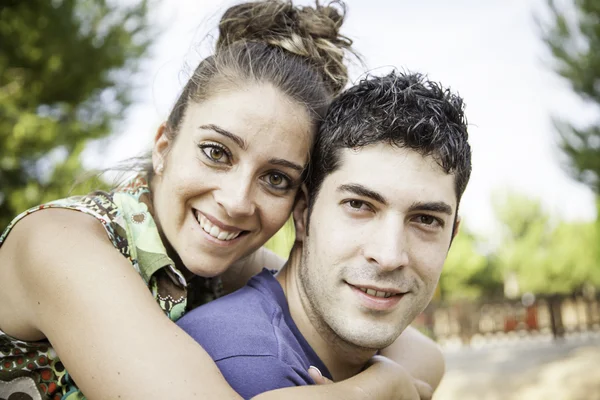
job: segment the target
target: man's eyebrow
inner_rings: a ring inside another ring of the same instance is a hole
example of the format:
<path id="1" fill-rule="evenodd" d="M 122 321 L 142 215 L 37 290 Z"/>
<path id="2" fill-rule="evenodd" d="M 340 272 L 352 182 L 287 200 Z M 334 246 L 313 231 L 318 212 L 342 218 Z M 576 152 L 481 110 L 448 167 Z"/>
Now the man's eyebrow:
<path id="1" fill-rule="evenodd" d="M 277 165 L 294 169 L 301 173 L 303 172 L 304 168 L 303 166 L 287 160 L 278 158 L 273 158 L 269 159 L 269 164 Z"/>
<path id="2" fill-rule="evenodd" d="M 364 197 L 370 198 L 384 205 L 388 204 L 386 199 L 379 193 L 372 190 L 360 184 L 343 184 L 337 188 L 338 193 L 343 191 L 352 193 L 359 196 Z"/>
<path id="3" fill-rule="evenodd" d="M 247 150 L 247 144 L 243 138 L 217 126 L 213 124 L 206 124 L 208 125 L 203 125 L 199 127 L 200 129 L 211 130 L 229 138 L 237 144 L 242 150 Z"/>
<path id="4" fill-rule="evenodd" d="M 438 202 L 416 202 L 412 204 L 409 208 L 409 212 L 420 211 L 429 211 L 443 213 L 452 216 L 454 213 L 452 207 L 448 204 L 444 202 L 440 201 Z"/>

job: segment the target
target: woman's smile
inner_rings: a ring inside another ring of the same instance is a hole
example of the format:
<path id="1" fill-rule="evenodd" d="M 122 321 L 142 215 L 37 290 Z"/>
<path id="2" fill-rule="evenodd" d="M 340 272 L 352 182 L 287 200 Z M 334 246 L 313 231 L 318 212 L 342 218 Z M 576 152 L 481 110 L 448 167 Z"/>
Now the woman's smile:
<path id="1" fill-rule="evenodd" d="M 194 210 L 195 217 L 202 230 L 214 239 L 218 241 L 219 244 L 227 244 L 227 242 L 231 242 L 240 237 L 250 232 L 234 226 L 226 225 L 211 215 Z"/>
<path id="2" fill-rule="evenodd" d="M 165 168 L 155 178 L 153 188 L 155 210 L 161 227 L 170 244 L 188 270 L 195 274 L 208 277 L 221 274 L 233 263 L 260 247 L 281 228 L 290 215 L 301 174 L 307 161 L 314 132 L 310 117 L 304 106 L 291 101 L 280 91 L 271 85 L 249 85 L 245 90 L 234 90 L 217 93 L 201 103 L 190 104 L 182 121 L 176 141 L 168 138 L 166 130 L 161 131 L 154 150 L 164 158 Z M 255 99 L 261 99 L 260 106 Z"/>

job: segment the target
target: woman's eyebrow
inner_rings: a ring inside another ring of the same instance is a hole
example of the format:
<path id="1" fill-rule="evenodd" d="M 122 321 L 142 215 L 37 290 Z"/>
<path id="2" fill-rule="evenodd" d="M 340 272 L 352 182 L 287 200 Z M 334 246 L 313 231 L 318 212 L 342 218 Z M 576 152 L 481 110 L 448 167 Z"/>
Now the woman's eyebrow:
<path id="1" fill-rule="evenodd" d="M 272 164 L 291 168 L 298 171 L 299 172 L 303 172 L 304 168 L 303 166 L 287 160 L 279 158 L 273 158 L 269 159 L 269 164 Z"/>
<path id="2" fill-rule="evenodd" d="M 208 125 L 203 125 L 199 127 L 200 129 L 211 130 L 229 138 L 233 141 L 243 150 L 247 150 L 248 146 L 244 139 L 239 136 L 232 133 L 228 131 L 213 124 L 206 124 Z"/>
<path id="3" fill-rule="evenodd" d="M 243 138 L 213 124 L 207 124 L 199 127 L 200 129 L 209 130 L 213 131 L 229 138 L 233 141 L 243 150 L 247 150 L 248 146 Z M 270 164 L 277 165 L 290 168 L 301 172 L 305 169 L 303 166 L 287 160 L 279 158 L 271 158 L 269 161 Z"/>

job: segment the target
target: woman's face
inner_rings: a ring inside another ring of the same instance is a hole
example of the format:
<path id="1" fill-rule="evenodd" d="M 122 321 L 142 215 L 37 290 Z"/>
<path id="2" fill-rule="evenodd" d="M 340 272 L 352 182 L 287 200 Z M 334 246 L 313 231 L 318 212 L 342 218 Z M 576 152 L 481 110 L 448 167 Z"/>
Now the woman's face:
<path id="1" fill-rule="evenodd" d="M 187 269 L 198 276 L 211 277 L 221 274 L 234 262 L 256 250 L 278 231 L 289 217 L 300 182 L 302 170 L 306 165 L 314 133 L 308 111 L 269 84 L 257 84 L 216 94 L 198 104 L 189 104 L 176 139 L 169 140 L 166 132 L 162 127 L 158 132 L 153 152 L 153 164 L 157 173 L 152 181 L 155 218 L 160 229 Z M 164 169 L 156 168 L 164 162 Z"/>

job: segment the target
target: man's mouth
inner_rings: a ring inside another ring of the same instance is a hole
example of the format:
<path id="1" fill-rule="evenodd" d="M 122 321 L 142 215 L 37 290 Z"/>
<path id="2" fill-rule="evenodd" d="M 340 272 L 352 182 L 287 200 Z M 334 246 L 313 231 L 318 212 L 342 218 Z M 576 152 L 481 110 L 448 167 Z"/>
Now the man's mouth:
<path id="1" fill-rule="evenodd" d="M 356 288 L 369 295 L 376 297 L 384 298 L 388 298 L 392 296 L 398 294 L 396 293 L 380 291 L 379 291 L 372 289 L 357 287 Z"/>
<path id="2" fill-rule="evenodd" d="M 398 304 L 408 291 L 403 291 L 393 286 L 388 286 L 360 285 L 360 286 L 351 284 L 346 282 L 350 287 L 362 305 L 367 308 L 378 311 L 389 311 L 395 309 Z"/>
<path id="3" fill-rule="evenodd" d="M 237 229 L 235 230 L 227 229 L 218 226 L 212 222 L 205 216 L 201 212 L 195 211 L 196 218 L 199 224 L 204 231 L 211 236 L 219 240 L 224 241 L 230 241 L 238 237 L 247 231 Z"/>
<path id="4" fill-rule="evenodd" d="M 365 286 L 360 286 L 351 284 L 346 282 L 350 286 L 370 296 L 380 298 L 384 298 L 386 299 L 395 296 L 401 296 L 406 293 L 396 288 L 386 287 L 379 287 L 371 285 Z"/>

